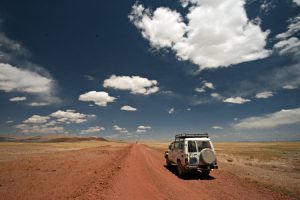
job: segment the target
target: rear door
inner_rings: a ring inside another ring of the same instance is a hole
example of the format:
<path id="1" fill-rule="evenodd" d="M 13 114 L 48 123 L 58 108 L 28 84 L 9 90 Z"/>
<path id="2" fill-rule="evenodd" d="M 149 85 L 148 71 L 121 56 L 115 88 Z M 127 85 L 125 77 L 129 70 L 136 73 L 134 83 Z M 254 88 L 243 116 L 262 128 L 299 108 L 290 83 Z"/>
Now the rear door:
<path id="1" fill-rule="evenodd" d="M 188 141 L 188 148 L 189 164 L 192 165 L 198 165 L 199 161 L 198 160 L 199 158 L 199 154 L 197 150 L 197 146 L 196 141 Z"/>

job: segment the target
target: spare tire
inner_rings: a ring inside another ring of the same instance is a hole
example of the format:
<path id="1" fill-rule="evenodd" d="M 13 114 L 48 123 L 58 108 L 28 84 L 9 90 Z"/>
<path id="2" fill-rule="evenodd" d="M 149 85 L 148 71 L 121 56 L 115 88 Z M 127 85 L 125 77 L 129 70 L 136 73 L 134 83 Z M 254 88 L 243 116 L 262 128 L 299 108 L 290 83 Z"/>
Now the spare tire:
<path id="1" fill-rule="evenodd" d="M 216 157 L 214 153 L 211 149 L 207 148 L 206 148 L 202 150 L 201 149 L 200 156 L 201 160 L 206 164 L 211 164 L 215 161 Z"/>

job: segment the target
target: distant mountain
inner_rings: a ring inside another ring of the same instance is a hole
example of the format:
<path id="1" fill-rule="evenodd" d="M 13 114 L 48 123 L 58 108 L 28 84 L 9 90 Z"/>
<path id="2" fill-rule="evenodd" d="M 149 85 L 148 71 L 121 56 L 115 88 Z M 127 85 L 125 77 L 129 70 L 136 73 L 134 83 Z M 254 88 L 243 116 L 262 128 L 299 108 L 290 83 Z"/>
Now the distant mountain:
<path id="1" fill-rule="evenodd" d="M 5 136 L 0 136 L 0 142 L 15 142 L 34 143 L 34 142 L 41 143 L 51 143 L 68 142 L 72 142 L 91 141 L 107 141 L 106 139 L 99 137 L 85 136 L 75 136 L 55 135 L 47 135 L 45 136 L 29 136 L 25 137 L 19 136 L 9 136 L 11 137 Z"/>

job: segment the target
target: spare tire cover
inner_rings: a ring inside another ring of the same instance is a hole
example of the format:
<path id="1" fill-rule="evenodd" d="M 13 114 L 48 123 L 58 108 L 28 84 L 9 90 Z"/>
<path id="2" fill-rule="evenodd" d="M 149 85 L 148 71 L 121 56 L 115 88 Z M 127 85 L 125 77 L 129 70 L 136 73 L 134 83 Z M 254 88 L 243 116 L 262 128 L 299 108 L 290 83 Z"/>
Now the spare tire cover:
<path id="1" fill-rule="evenodd" d="M 200 156 L 202 160 L 205 164 L 212 164 L 215 160 L 216 158 L 214 153 L 211 149 L 207 148 L 203 149 L 200 153 Z"/>

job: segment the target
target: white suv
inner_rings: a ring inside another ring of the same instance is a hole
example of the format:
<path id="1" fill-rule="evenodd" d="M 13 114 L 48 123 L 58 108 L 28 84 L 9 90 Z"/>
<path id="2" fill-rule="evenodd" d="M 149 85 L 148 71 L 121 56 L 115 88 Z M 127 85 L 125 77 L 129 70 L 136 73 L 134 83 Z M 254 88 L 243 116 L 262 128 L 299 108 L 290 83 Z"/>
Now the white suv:
<path id="1" fill-rule="evenodd" d="M 175 136 L 175 140 L 169 146 L 169 150 L 165 152 L 166 165 L 169 167 L 173 164 L 177 164 L 177 172 L 179 176 L 181 176 L 190 171 L 201 171 L 203 175 L 208 176 L 212 169 L 218 169 L 217 161 L 215 151 L 212 143 L 207 133 L 203 134 L 180 134 Z"/>

